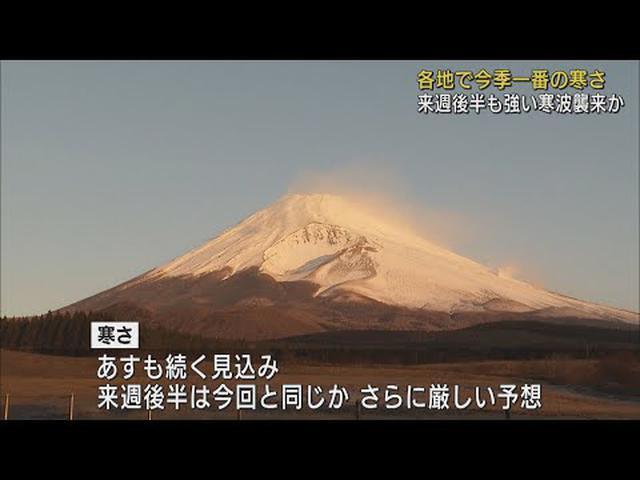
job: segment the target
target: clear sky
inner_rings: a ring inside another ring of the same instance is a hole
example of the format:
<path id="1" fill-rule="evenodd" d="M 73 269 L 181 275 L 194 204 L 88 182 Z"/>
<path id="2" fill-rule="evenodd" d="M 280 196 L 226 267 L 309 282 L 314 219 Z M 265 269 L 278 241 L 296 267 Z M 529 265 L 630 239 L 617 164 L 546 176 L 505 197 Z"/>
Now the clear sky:
<path id="1" fill-rule="evenodd" d="M 1 313 L 11 315 L 40 313 L 80 300 L 174 258 L 281 196 L 302 178 L 327 172 L 373 190 L 392 190 L 416 204 L 457 220 L 447 246 L 488 266 L 515 266 L 516 276 L 565 294 L 638 311 L 639 300 L 638 152 L 638 62 L 437 62 L 3 62 L 1 68 L 1 251 Z M 627 106 L 617 115 L 590 116 L 500 115 L 442 116 L 416 114 L 416 74 L 421 68 L 482 69 L 505 67 L 524 74 L 535 68 L 600 68 L 607 73 L 606 93 L 622 94 Z"/>

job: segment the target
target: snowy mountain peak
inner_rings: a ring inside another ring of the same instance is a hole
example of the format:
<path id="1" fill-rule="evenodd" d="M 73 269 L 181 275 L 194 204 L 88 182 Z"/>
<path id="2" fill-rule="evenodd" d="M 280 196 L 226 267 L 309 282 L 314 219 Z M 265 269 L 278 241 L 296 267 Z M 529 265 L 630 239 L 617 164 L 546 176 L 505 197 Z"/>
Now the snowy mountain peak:
<path id="1" fill-rule="evenodd" d="M 326 194 L 291 194 L 283 197 L 270 206 L 259 211 L 197 248 L 150 272 L 137 281 L 141 282 L 170 277 L 190 277 L 224 271 L 227 278 L 249 268 L 255 268 L 281 282 L 305 280 L 317 285 L 316 296 L 325 296 L 345 292 L 392 305 L 448 312 L 491 309 L 513 311 L 528 311 L 569 309 L 591 317 L 638 321 L 638 315 L 631 312 L 584 302 L 547 291 L 508 277 L 498 275 L 490 269 L 432 243 L 388 216 L 381 216 L 366 205 L 345 197 Z"/>
<path id="2" fill-rule="evenodd" d="M 151 272 L 151 276 L 170 276 L 199 275 L 229 267 L 233 272 L 255 266 L 260 267 L 265 263 L 264 270 L 282 274 L 277 262 L 287 261 L 287 267 L 303 249 L 309 255 L 322 255 L 341 247 L 345 247 L 357 239 L 363 237 L 373 239 L 382 237 L 401 242 L 427 244 L 424 240 L 407 231 L 401 231 L 391 223 L 369 212 L 354 201 L 341 196 L 324 194 L 291 194 L 283 197 L 270 206 L 257 212 L 194 250 Z M 282 251 L 272 259 L 276 248 L 285 249 L 287 245 L 296 247 L 288 252 L 289 260 L 284 260 Z"/>

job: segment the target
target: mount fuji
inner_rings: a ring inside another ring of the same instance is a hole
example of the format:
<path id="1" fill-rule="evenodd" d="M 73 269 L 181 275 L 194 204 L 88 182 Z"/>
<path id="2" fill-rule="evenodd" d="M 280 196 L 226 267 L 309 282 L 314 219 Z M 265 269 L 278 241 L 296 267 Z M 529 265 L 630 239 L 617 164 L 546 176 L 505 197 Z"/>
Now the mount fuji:
<path id="1" fill-rule="evenodd" d="M 638 313 L 579 300 L 508 277 L 431 242 L 409 228 L 403 227 L 346 197 L 324 194 L 292 194 L 259 211 L 202 245 L 167 263 L 113 288 L 68 306 L 64 310 L 104 310 L 119 318 L 135 318 L 167 325 L 180 330 L 221 338 L 260 339 L 278 338 L 334 330 L 435 330 L 460 328 L 471 324 L 506 319 L 542 319 L 578 322 L 597 321 L 638 323 Z"/>

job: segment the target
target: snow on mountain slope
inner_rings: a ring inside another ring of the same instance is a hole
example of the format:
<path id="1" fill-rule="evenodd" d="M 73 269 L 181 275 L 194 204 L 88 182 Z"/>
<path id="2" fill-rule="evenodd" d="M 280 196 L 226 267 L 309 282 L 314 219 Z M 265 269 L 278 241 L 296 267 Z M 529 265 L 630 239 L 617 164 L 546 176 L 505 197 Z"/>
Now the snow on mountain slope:
<path id="1" fill-rule="evenodd" d="M 524 282 L 498 275 L 488 268 L 436 245 L 392 221 L 380 217 L 351 200 L 333 195 L 312 194 L 308 195 L 287 195 L 269 207 L 259 211 L 201 246 L 135 280 L 141 282 L 170 277 L 191 277 L 228 269 L 227 278 L 243 270 L 254 267 L 280 281 L 307 280 L 319 285 L 316 297 L 345 292 L 352 292 L 384 303 L 414 308 L 448 312 L 481 310 L 512 311 L 574 311 L 589 317 L 638 322 L 638 314 L 618 309 L 581 301 L 544 290 Z"/>

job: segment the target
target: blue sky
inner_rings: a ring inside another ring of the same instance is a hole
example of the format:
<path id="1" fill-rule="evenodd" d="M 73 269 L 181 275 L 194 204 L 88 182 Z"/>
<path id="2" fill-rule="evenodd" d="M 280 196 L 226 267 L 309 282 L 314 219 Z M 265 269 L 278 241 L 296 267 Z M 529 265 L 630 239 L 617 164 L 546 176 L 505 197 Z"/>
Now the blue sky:
<path id="1" fill-rule="evenodd" d="M 446 243 L 459 253 L 491 266 L 515 266 L 516 276 L 572 296 L 638 310 L 638 127 L 638 62 L 417 62 L 367 62 L 2 62 L 1 211 L 2 313 L 10 315 L 39 313 L 65 305 L 112 286 L 175 257 L 278 198 L 301 180 L 318 175 L 374 191 L 389 191 L 416 206 L 438 212 L 455 220 Z M 607 74 L 606 92 L 623 95 L 626 105 L 618 115 L 586 116 L 505 115 L 423 116 L 416 114 L 416 74 L 421 68 L 492 69 L 501 67 L 526 74 L 533 68 L 599 68 Z"/>

